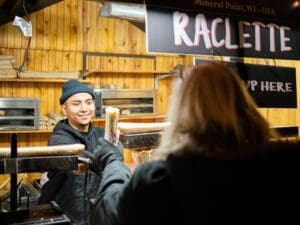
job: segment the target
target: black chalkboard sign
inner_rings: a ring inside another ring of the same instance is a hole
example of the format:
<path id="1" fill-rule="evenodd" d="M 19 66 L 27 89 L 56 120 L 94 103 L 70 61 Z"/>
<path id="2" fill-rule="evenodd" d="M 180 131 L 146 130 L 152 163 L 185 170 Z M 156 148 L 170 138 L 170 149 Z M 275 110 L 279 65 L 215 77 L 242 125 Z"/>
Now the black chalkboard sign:
<path id="1" fill-rule="evenodd" d="M 237 17 L 249 19 L 250 18 L 255 20 L 277 22 L 289 24 L 300 24 L 300 8 L 296 0 L 259 0 L 255 1 L 251 0 L 183 0 L 145 0 L 145 3 L 149 6 L 156 6 L 184 10 L 194 10 L 208 14 L 228 15 L 231 17 Z"/>
<path id="2" fill-rule="evenodd" d="M 286 25 L 280 22 L 276 23 L 265 22 L 248 18 L 242 20 L 238 17 L 230 16 L 222 16 L 196 11 L 190 11 L 178 10 L 153 6 L 147 6 L 146 30 L 147 40 L 147 51 L 153 53 L 161 53 L 190 55 L 201 55 L 199 54 L 211 55 L 218 54 L 223 56 L 244 57 L 264 58 L 285 59 L 300 59 L 300 49 L 299 45 L 300 35 L 300 27 Z"/>
<path id="3" fill-rule="evenodd" d="M 239 62 L 226 62 L 226 64 L 236 71 L 245 82 L 247 86 L 249 92 L 254 99 L 256 103 L 259 107 L 284 108 L 297 108 L 297 99 L 296 76 L 296 69 L 291 67 L 285 67 L 271 66 L 252 64 L 247 64 Z M 209 60 L 195 59 L 195 64 L 203 63 Z"/>

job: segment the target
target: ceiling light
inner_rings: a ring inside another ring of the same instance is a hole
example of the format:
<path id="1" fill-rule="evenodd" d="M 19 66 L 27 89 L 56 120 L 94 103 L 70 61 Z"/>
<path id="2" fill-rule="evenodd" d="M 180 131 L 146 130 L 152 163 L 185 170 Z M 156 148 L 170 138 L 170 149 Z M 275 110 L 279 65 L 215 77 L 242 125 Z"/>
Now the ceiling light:
<path id="1" fill-rule="evenodd" d="M 99 15 L 102 17 L 112 17 L 121 18 L 129 20 L 144 22 L 146 13 L 145 5 L 141 4 L 130 3 L 112 2 L 104 2 L 103 6 L 100 8 Z"/>

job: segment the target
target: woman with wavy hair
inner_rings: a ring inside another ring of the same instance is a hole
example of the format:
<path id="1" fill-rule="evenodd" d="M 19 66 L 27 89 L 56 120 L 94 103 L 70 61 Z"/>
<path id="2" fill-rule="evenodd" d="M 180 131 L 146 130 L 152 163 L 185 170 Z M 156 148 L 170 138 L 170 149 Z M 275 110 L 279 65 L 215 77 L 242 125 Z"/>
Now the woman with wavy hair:
<path id="1" fill-rule="evenodd" d="M 162 144 L 157 152 L 162 158 L 165 153 L 173 152 L 177 154 L 192 151 L 199 152 L 210 155 L 224 153 L 224 157 L 231 153 L 243 152 L 244 146 L 264 144 L 277 135 L 269 128 L 269 124 L 258 111 L 255 103 L 248 91 L 244 83 L 235 72 L 224 64 L 213 62 L 211 63 L 201 64 L 192 68 L 187 68 L 184 80 L 176 83 L 175 92 L 173 96 L 173 100 L 170 105 L 169 116 L 172 125 L 166 133 L 166 137 L 162 139 Z"/>
<path id="2" fill-rule="evenodd" d="M 131 174 L 118 155 L 118 148 L 102 140 L 96 151 L 96 159 L 93 166 L 101 167 L 103 178 L 96 198 L 92 224 L 119 225 L 163 225 L 170 224 L 174 225 L 207 224 L 300 224 L 299 210 L 300 194 L 300 186 L 297 179 L 300 169 L 300 143 L 290 143 L 278 141 L 270 128 L 268 123 L 259 113 L 243 82 L 235 72 L 223 64 L 211 62 L 191 67 L 186 70 L 182 81 L 178 81 L 170 107 L 169 120 L 171 124 L 163 136 L 159 148 L 155 150 L 155 160 L 142 164 Z"/>

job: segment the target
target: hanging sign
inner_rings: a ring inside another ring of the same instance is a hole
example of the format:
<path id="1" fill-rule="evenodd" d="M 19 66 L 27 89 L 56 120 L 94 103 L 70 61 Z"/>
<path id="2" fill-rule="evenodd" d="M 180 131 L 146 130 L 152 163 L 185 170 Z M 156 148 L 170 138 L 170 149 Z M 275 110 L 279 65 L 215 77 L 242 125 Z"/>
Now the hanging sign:
<path id="1" fill-rule="evenodd" d="M 276 21 L 281 23 L 292 24 L 300 24 L 300 13 L 299 0 L 260 0 L 256 1 L 250 0 L 183 0 L 145 0 L 145 3 L 150 6 L 156 6 L 184 10 L 194 10 L 205 13 L 209 14 L 228 15 L 232 17 L 237 17 L 250 18 L 256 20 L 269 21 L 274 22 Z"/>
<path id="2" fill-rule="evenodd" d="M 254 99 L 256 103 L 259 107 L 286 108 L 297 108 L 297 100 L 296 77 L 296 68 L 286 67 L 269 66 L 253 64 L 247 64 L 239 62 L 226 62 L 226 64 L 236 71 L 245 82 L 247 86 L 249 92 Z M 195 59 L 195 64 L 198 64 L 209 61 L 207 60 L 199 59 Z"/>
<path id="3" fill-rule="evenodd" d="M 187 11 L 177 10 L 152 6 L 147 6 L 146 26 L 147 46 L 147 51 L 151 53 L 186 54 L 198 55 L 201 54 L 212 55 L 214 54 L 226 56 L 243 57 L 268 58 L 285 59 L 300 59 L 300 50 L 299 46 L 300 34 L 300 27 L 286 25 L 279 23 L 263 22 L 259 20 L 247 19 L 241 20 L 233 17 L 212 15 L 197 11 Z"/>

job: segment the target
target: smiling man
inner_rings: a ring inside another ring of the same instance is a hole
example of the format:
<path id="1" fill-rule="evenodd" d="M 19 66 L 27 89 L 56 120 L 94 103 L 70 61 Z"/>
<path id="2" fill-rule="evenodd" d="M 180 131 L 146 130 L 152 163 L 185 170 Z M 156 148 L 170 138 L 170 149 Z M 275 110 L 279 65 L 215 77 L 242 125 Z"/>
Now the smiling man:
<path id="1" fill-rule="evenodd" d="M 95 113 L 95 105 L 94 103 L 95 95 L 92 88 L 76 80 L 68 80 L 63 86 L 60 101 L 62 111 L 66 118 L 57 123 L 49 140 L 48 145 L 60 145 L 80 143 L 85 145 L 86 150 L 82 156 L 85 156 L 93 153 L 99 138 L 104 136 L 104 129 L 92 125 L 91 120 Z M 47 203 L 51 201 L 56 201 L 62 210 L 71 220 L 72 224 L 81 225 L 87 224 L 89 211 L 88 204 L 85 199 L 89 200 L 94 197 L 101 179 L 101 175 L 88 171 L 85 173 L 79 173 L 75 171 L 62 171 L 54 170 L 48 172 L 47 175 L 48 180 L 43 186 L 39 203 Z"/>

